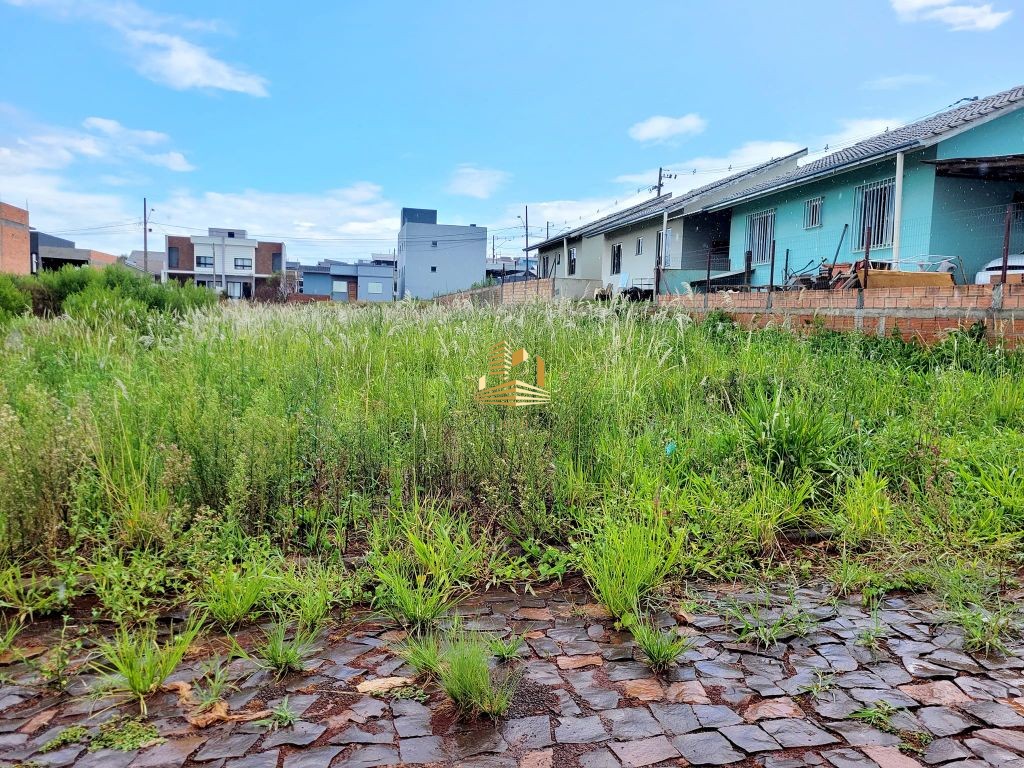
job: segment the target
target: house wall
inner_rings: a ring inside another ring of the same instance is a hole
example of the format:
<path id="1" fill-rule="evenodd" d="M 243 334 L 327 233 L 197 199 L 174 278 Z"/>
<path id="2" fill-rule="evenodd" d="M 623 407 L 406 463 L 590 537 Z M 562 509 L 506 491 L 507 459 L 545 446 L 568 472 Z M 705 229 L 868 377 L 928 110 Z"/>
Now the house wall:
<path id="1" fill-rule="evenodd" d="M 303 295 L 331 297 L 332 276 L 330 274 L 309 272 L 303 272 Z"/>
<path id="2" fill-rule="evenodd" d="M 652 219 L 590 239 L 595 240 L 603 240 L 601 263 L 601 278 L 602 284 L 612 283 L 614 287 L 619 288 L 624 275 L 627 280 L 624 288 L 640 281 L 653 281 L 656 254 L 657 234 L 662 228 L 663 219 L 659 217 L 656 220 Z M 617 243 L 622 243 L 621 274 L 611 274 L 612 248 Z M 636 254 L 636 240 L 643 236 L 643 254 Z"/>
<path id="3" fill-rule="evenodd" d="M 487 245 L 487 231 L 485 227 L 428 224 L 407 221 L 400 230 L 398 244 L 399 298 L 408 293 L 417 298 L 427 298 L 466 289 L 475 283 L 482 282 L 485 276 Z"/>
<path id="4" fill-rule="evenodd" d="M 0 272 L 16 274 L 29 274 L 31 270 L 29 220 L 29 211 L 8 204 L 0 203 Z"/>
<path id="5" fill-rule="evenodd" d="M 358 265 L 358 282 L 357 297 L 358 301 L 375 302 L 389 302 L 393 300 L 394 284 L 394 271 L 391 267 L 367 265 Z M 381 293 L 369 293 L 370 283 L 381 283 Z"/>
<path id="6" fill-rule="evenodd" d="M 937 159 L 947 159 L 969 157 L 987 157 L 1008 154 L 1024 154 L 1024 109 L 1019 109 L 1008 114 L 973 127 L 938 144 Z"/>
<path id="7" fill-rule="evenodd" d="M 874 164 L 803 185 L 736 206 L 733 211 L 730 229 L 730 269 L 743 269 L 746 248 L 747 215 L 774 208 L 776 212 L 775 229 L 776 251 L 775 282 L 781 283 L 788 248 L 790 271 L 815 271 L 822 261 L 832 262 L 842 238 L 838 259 L 839 263 L 848 263 L 863 257 L 862 251 L 854 251 L 853 223 L 856 189 L 859 185 L 894 177 L 896 165 L 895 157 Z M 900 257 L 902 268 L 915 269 L 921 257 L 930 252 L 932 206 L 935 178 L 934 167 L 922 161 L 934 158 L 935 148 L 929 148 L 905 156 Z M 820 227 L 804 229 L 804 202 L 819 196 L 823 198 Z M 753 266 L 752 285 L 769 284 L 769 264 Z M 892 247 L 872 249 L 872 257 L 881 261 L 892 259 Z M 845 237 L 843 233 L 844 224 L 848 226 Z"/>
<path id="8" fill-rule="evenodd" d="M 171 247 L 178 247 L 179 251 L 179 257 L 178 264 L 175 270 L 190 271 L 194 270 L 194 250 L 192 242 L 189 237 L 181 236 L 166 236 L 165 241 L 165 251 Z M 169 265 L 167 269 L 172 269 Z"/>

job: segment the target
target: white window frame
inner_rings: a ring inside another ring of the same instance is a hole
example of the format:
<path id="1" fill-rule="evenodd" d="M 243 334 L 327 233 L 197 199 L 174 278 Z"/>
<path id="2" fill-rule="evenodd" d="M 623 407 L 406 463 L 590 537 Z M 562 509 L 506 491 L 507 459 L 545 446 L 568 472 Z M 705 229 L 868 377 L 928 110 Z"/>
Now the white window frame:
<path id="1" fill-rule="evenodd" d="M 767 264 L 770 262 L 771 244 L 774 239 L 775 231 L 776 209 L 771 208 L 746 215 L 746 250 L 751 252 L 751 265 Z"/>
<path id="2" fill-rule="evenodd" d="M 348 281 L 346 280 L 332 279 L 331 290 L 332 294 L 338 293 L 343 294 L 347 296 L 348 292 Z M 342 286 L 339 291 L 338 285 Z"/>
<path id="3" fill-rule="evenodd" d="M 383 283 L 374 281 L 375 282 L 367 282 L 367 294 L 372 294 L 376 295 L 383 294 Z"/>
<path id="4" fill-rule="evenodd" d="M 567 276 L 574 276 L 576 273 L 576 247 L 568 248 L 568 253 Z"/>
<path id="5" fill-rule="evenodd" d="M 823 225 L 822 213 L 824 196 L 817 196 L 817 197 L 809 199 L 804 202 L 804 220 L 803 227 L 805 230 L 817 228 L 821 228 Z"/>
<path id="6" fill-rule="evenodd" d="M 643 255 L 643 245 L 644 237 L 639 235 L 636 242 L 636 251 L 635 255 Z"/>
<path id="7" fill-rule="evenodd" d="M 240 299 L 242 296 L 242 281 L 227 281 L 227 294 L 229 298 L 236 299 Z"/>
<path id="8" fill-rule="evenodd" d="M 661 261 L 661 268 L 671 268 L 671 248 L 672 228 L 666 228 L 663 230 L 658 229 L 657 236 L 657 247 Z"/>
<path id="9" fill-rule="evenodd" d="M 617 243 L 612 245 L 611 252 L 610 274 L 614 275 L 621 274 L 622 263 L 622 243 Z M 618 267 L 616 270 L 616 255 L 618 258 Z"/>
<path id="10" fill-rule="evenodd" d="M 250 257 L 235 257 L 233 261 L 235 270 L 252 270 L 253 266 L 253 259 Z M 248 262 L 248 265 L 244 264 L 240 266 L 238 262 Z"/>
<path id="11" fill-rule="evenodd" d="M 867 227 L 871 226 L 871 246 L 872 250 L 892 247 L 894 231 L 895 197 L 895 177 L 888 178 L 856 186 L 854 198 L 853 228 L 853 252 L 861 252 L 865 250 L 865 238 Z"/>

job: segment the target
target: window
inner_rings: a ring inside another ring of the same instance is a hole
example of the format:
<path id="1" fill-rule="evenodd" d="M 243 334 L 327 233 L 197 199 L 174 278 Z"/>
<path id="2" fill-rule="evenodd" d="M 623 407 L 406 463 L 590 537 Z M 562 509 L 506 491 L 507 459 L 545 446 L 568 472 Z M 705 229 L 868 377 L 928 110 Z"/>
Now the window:
<path id="1" fill-rule="evenodd" d="M 547 277 L 549 273 L 549 256 L 545 254 L 542 258 L 542 276 Z"/>
<path id="2" fill-rule="evenodd" d="M 435 248 L 438 246 L 438 242 L 435 240 L 433 241 L 431 241 L 431 247 Z"/>
<path id="3" fill-rule="evenodd" d="M 272 255 L 272 272 L 278 272 L 282 271 L 283 266 L 282 253 L 278 252 L 274 252 Z"/>
<path id="4" fill-rule="evenodd" d="M 618 274 L 621 272 L 622 244 L 616 244 L 612 246 L 611 259 L 611 274 Z"/>
<path id="5" fill-rule="evenodd" d="M 207 268 L 212 269 L 214 265 L 214 257 L 211 255 L 207 256 L 196 256 L 196 268 Z"/>
<path id="6" fill-rule="evenodd" d="M 227 285 L 228 297 L 235 299 L 241 298 L 242 294 L 242 282 L 228 281 Z"/>
<path id="7" fill-rule="evenodd" d="M 637 238 L 636 245 L 636 255 L 643 255 L 643 236 Z"/>
<path id="8" fill-rule="evenodd" d="M 671 266 L 671 228 L 664 229 L 664 239 L 668 246 L 663 249 L 663 231 L 659 230 L 656 237 L 656 247 L 657 255 L 661 257 L 661 264 L 662 268 L 667 268 Z"/>
<path id="9" fill-rule="evenodd" d="M 436 273 L 437 271 L 437 267 L 433 265 L 430 268 L 431 273 Z"/>
<path id="10" fill-rule="evenodd" d="M 817 228 L 822 226 L 822 211 L 823 197 L 819 196 L 805 201 L 804 206 L 804 229 L 808 229 Z"/>
<path id="11" fill-rule="evenodd" d="M 380 282 L 369 282 L 367 285 L 367 294 L 383 294 L 383 284 Z"/>
<path id="12" fill-rule="evenodd" d="M 893 239 L 893 229 L 895 177 L 858 186 L 855 191 L 853 235 L 855 251 L 864 251 L 867 240 L 867 230 L 871 230 L 871 249 L 891 246 Z"/>
<path id="13" fill-rule="evenodd" d="M 252 265 L 253 263 L 251 258 L 234 258 L 234 268 L 237 270 L 248 269 L 252 269 Z"/>
<path id="14" fill-rule="evenodd" d="M 235 232 L 231 231 L 230 230 L 227 234 L 227 237 L 230 238 L 235 238 Z"/>
<path id="15" fill-rule="evenodd" d="M 576 274 L 576 248 L 570 248 L 568 251 L 568 255 L 567 274 L 571 276 Z"/>
<path id="16" fill-rule="evenodd" d="M 167 255 L 168 269 L 178 269 L 179 265 L 180 253 L 178 246 L 169 246 L 167 250 Z"/>
<path id="17" fill-rule="evenodd" d="M 348 287 L 347 281 L 343 280 L 332 280 L 332 293 L 338 293 L 347 295 Z"/>
<path id="18" fill-rule="evenodd" d="M 767 264 L 770 260 L 771 245 L 774 239 L 775 209 L 770 209 L 756 213 L 747 215 L 747 223 L 746 250 L 751 252 L 751 264 Z"/>

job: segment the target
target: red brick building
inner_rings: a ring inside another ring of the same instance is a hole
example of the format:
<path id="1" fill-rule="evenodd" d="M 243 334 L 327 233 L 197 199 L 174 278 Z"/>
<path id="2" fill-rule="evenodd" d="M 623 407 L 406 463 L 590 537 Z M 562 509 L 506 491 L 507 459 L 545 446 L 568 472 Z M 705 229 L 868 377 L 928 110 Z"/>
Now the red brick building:
<path id="1" fill-rule="evenodd" d="M 16 274 L 31 274 L 31 268 L 29 222 L 29 211 L 4 203 L 0 203 L 0 272 Z"/>

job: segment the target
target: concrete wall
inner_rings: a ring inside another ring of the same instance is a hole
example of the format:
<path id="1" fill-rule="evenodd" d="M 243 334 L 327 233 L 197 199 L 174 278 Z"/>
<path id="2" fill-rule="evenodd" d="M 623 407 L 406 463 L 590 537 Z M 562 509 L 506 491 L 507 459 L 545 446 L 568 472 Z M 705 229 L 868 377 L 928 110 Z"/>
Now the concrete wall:
<path id="1" fill-rule="evenodd" d="M 659 217 L 604 234 L 602 238 L 591 239 L 603 239 L 600 278 L 603 284 L 611 283 L 617 289 L 624 274 L 628 277 L 627 288 L 633 283 L 645 280 L 645 285 L 653 285 L 654 269 L 656 256 L 657 234 L 662 228 L 662 219 Z M 621 273 L 611 274 L 612 258 L 612 249 L 615 244 L 622 244 Z M 638 237 L 643 237 L 643 254 L 636 254 L 637 241 Z M 677 239 L 674 231 L 673 240 Z"/>
<path id="2" fill-rule="evenodd" d="M 518 304 L 536 301 L 551 301 L 555 296 L 555 279 L 530 280 L 506 283 L 502 285 L 457 292 L 436 297 L 433 301 L 443 304 L 454 304 L 465 302 L 480 305 Z"/>
<path id="3" fill-rule="evenodd" d="M 325 273 L 303 272 L 303 295 L 331 297 L 332 275 Z"/>
<path id="4" fill-rule="evenodd" d="M 391 267 L 370 265 L 358 265 L 358 290 L 357 297 L 359 301 L 372 302 L 388 302 L 393 301 L 394 287 L 394 271 Z M 375 294 L 370 292 L 371 284 L 379 284 L 380 292 Z"/>
<path id="5" fill-rule="evenodd" d="M 398 241 L 398 269 L 399 299 L 407 293 L 416 298 L 428 298 L 465 289 L 484 280 L 487 248 L 487 231 L 485 227 L 443 225 L 408 222 L 400 230 Z"/>
<path id="6" fill-rule="evenodd" d="M 972 157 L 985 157 L 1009 154 L 1024 154 L 1024 108 L 971 128 L 958 135 L 938 143 L 937 159 L 945 159 Z"/>
<path id="7" fill-rule="evenodd" d="M 25 275 L 31 273 L 29 221 L 29 211 L 4 203 L 0 203 L 0 272 Z"/>

